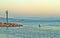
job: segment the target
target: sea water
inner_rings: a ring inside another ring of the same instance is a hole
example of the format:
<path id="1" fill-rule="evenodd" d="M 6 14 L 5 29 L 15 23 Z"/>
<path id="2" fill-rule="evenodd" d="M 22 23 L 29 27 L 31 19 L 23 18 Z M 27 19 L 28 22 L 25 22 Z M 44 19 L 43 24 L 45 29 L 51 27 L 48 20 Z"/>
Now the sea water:
<path id="1" fill-rule="evenodd" d="M 0 38 L 60 38 L 60 22 L 16 22 L 14 23 L 23 24 L 23 26 L 21 27 L 7 27 L 9 28 L 5 27 L 0 27 Z M 40 23 L 40 28 L 39 26 Z"/>

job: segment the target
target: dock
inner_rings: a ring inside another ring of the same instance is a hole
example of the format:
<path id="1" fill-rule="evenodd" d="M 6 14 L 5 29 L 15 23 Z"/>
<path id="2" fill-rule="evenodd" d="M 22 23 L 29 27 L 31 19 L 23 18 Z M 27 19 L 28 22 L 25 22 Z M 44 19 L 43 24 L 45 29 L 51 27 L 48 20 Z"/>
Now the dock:
<path id="1" fill-rule="evenodd" d="M 0 22 L 0 27 L 19 27 L 24 26 L 22 24 L 18 24 L 12 23 L 8 23 L 8 26 L 6 26 L 7 23 Z"/>
<path id="2" fill-rule="evenodd" d="M 8 15 L 8 10 L 6 10 L 6 22 L 0 22 L 0 27 L 17 27 L 24 26 L 22 24 L 10 23 L 9 22 L 8 18 L 9 20 Z"/>

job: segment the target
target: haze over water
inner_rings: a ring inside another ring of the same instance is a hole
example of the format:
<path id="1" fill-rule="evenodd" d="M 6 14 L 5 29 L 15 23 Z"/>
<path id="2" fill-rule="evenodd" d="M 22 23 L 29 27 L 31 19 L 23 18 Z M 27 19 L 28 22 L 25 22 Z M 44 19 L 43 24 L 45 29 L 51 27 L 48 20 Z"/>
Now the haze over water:
<path id="1" fill-rule="evenodd" d="M 9 15 L 12 17 L 13 15 L 13 17 L 20 16 L 28 16 L 41 17 L 59 17 L 60 15 L 60 1 L 59 3 L 60 0 L 0 0 L 0 12 L 1 14 L 0 15 L 3 16 L 5 15 L 5 11 L 8 10 L 9 11 Z"/>
<path id="2" fill-rule="evenodd" d="M 6 22 L 5 15 L 5 11 L 8 10 L 9 14 L 9 22 L 14 23 L 21 24 L 24 26 L 20 27 L 8 27 L 8 29 L 5 27 L 0 27 L 0 38 L 60 38 L 60 0 L 0 0 L 0 22 Z M 41 27 L 39 29 L 39 25 L 40 23 Z"/>

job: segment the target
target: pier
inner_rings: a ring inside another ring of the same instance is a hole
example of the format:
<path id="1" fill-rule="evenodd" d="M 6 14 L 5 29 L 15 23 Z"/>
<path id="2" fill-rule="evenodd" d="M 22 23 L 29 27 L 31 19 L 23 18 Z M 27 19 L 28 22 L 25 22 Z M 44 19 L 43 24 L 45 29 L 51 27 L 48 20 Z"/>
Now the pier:
<path id="1" fill-rule="evenodd" d="M 8 15 L 8 10 L 6 10 L 6 22 L 2 23 L 4 22 L 0 22 L 0 27 L 19 27 L 24 25 L 21 24 L 9 23 L 8 18 L 9 20 Z"/>

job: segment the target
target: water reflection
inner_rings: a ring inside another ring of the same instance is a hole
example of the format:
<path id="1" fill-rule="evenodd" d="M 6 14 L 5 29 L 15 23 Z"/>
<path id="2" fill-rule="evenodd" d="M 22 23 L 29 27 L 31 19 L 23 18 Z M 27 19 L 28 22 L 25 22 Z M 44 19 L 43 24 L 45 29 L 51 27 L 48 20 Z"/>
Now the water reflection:
<path id="1" fill-rule="evenodd" d="M 0 29 L 0 34 L 1 38 L 4 36 L 7 38 L 11 38 L 10 37 L 13 38 L 58 38 L 56 37 L 60 38 L 60 31 L 58 30 L 41 30 L 40 28 L 40 30 L 36 28 L 29 27 L 19 28 L 21 27 L 18 28 L 14 27 L 10 27 L 6 28 L 2 27 Z M 11 37 L 11 36 L 12 36 L 13 37 Z"/>

